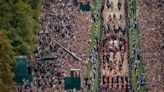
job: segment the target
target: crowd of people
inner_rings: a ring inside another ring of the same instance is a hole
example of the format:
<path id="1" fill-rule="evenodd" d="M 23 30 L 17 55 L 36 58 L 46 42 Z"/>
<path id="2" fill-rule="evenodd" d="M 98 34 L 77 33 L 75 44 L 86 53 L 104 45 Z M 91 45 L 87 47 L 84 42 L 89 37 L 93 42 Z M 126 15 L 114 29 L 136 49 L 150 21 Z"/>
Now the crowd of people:
<path id="1" fill-rule="evenodd" d="M 163 28 L 164 20 L 163 14 L 164 14 L 163 8 L 164 8 L 163 2 L 164 4 L 163 0 L 137 0 L 138 17 L 137 19 L 138 25 L 138 29 L 139 29 L 141 34 L 140 37 L 141 45 L 141 49 L 142 53 L 141 54 L 144 65 L 145 76 L 146 84 L 146 91 L 149 92 L 163 92 L 164 88 L 164 82 L 163 77 L 164 79 L 164 45 L 164 32 Z"/>
<path id="2" fill-rule="evenodd" d="M 33 92 L 65 92 L 64 89 L 64 77 L 69 76 L 70 76 L 70 69 L 74 68 L 75 69 L 81 69 L 81 72 L 80 70 L 82 81 L 85 75 L 86 65 L 85 61 L 88 55 L 87 46 L 89 38 L 89 34 L 90 12 L 82 11 L 79 9 L 77 0 L 44 0 L 41 5 L 42 7 L 42 13 L 39 19 L 40 19 L 41 29 L 37 35 L 36 40 L 36 50 L 35 50 L 32 62 L 32 73 L 33 79 L 29 86 L 25 87 L 24 88 L 29 90 Z M 45 60 L 44 57 L 52 58 L 56 58 L 52 60 Z M 74 57 L 75 55 L 81 59 L 81 61 L 78 60 Z M 21 84 L 25 84 L 27 83 L 23 83 Z"/>
<path id="3" fill-rule="evenodd" d="M 161 18 L 163 13 L 162 8 L 163 8 L 162 1 L 154 0 L 137 0 L 139 13 L 137 19 L 139 26 L 136 26 L 136 22 L 129 21 L 132 28 L 138 28 L 140 31 L 141 48 L 137 47 L 136 36 L 132 30 L 132 42 L 133 48 L 131 59 L 127 50 L 127 37 L 124 18 L 125 16 L 120 14 L 119 18 L 115 13 L 109 15 L 109 23 L 105 24 L 102 21 L 102 29 L 103 33 L 102 48 L 99 48 L 98 38 L 94 38 L 94 49 L 91 50 L 90 54 L 87 53 L 88 51 L 87 47 L 89 39 L 89 28 L 90 18 L 91 12 L 81 11 L 78 7 L 78 0 L 45 0 L 42 3 L 42 13 L 39 19 L 40 19 L 41 29 L 38 34 L 36 38 L 36 48 L 31 65 L 32 67 L 32 73 L 33 79 L 31 83 L 26 80 L 22 80 L 22 85 L 18 87 L 18 91 L 22 92 L 52 92 L 64 92 L 64 77 L 69 76 L 71 68 L 76 68 L 81 69 L 82 77 L 83 82 L 93 91 L 94 87 L 94 81 L 96 73 L 96 59 L 99 50 L 102 49 L 102 57 L 99 58 L 102 60 L 98 68 L 99 74 L 100 88 L 101 92 L 110 92 L 110 90 L 127 90 L 131 89 L 131 75 L 132 67 L 132 63 L 134 63 L 136 82 L 137 80 L 137 89 L 141 86 L 145 78 L 146 80 L 146 91 L 151 92 L 162 92 L 164 88 L 164 80 L 162 80 L 164 73 L 164 63 L 161 61 L 164 61 L 163 57 L 164 53 L 164 33 L 162 29 L 163 22 Z M 91 61 L 91 73 L 89 77 L 86 77 L 86 60 L 89 55 L 89 61 Z M 139 66 L 141 59 L 144 64 L 144 69 L 145 73 L 144 76 L 139 76 Z M 92 13 L 95 24 L 95 29 L 98 25 L 98 10 L 96 10 L 96 13 Z M 114 7 L 112 0 L 107 0 L 106 7 L 113 11 Z M 54 60 L 47 61 L 42 58 L 47 56 L 56 57 Z M 118 7 L 119 12 L 123 6 L 121 0 L 118 0 L 117 9 Z M 83 60 L 81 61 L 77 60 L 72 54 L 65 50 L 69 50 Z M 133 16 L 133 5 L 130 5 L 130 16 Z M 129 72 L 125 71 L 125 67 L 128 67 Z M 129 65 L 125 66 L 125 62 L 129 62 Z M 83 85 L 81 89 L 86 89 Z M 129 1 L 133 4 L 134 0 Z M 97 35 L 96 29 L 94 35 Z M 62 45 L 65 49 L 61 48 Z M 150 17 L 144 17 L 150 15 Z M 98 5 L 96 8 L 98 9 Z M 84 92 L 87 90 L 83 90 Z"/>

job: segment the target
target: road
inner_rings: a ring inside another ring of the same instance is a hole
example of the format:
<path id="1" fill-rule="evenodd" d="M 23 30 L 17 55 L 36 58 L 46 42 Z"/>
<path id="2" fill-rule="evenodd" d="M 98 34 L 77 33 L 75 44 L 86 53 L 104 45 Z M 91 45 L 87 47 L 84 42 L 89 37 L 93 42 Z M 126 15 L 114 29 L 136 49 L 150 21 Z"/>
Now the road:
<path id="1" fill-rule="evenodd" d="M 104 0 L 104 9 L 102 15 L 103 15 L 103 19 L 101 32 L 103 33 L 102 39 L 102 43 L 103 45 L 101 49 L 102 49 L 102 58 L 101 63 L 102 69 L 101 67 L 102 75 L 102 80 L 100 84 L 100 88 L 102 92 L 121 91 L 128 91 L 130 86 L 128 74 L 128 68 L 127 49 L 127 35 L 125 34 L 127 30 L 126 29 L 125 12 L 124 3 L 125 5 L 125 0 Z M 119 6 L 120 3 L 120 8 Z"/>

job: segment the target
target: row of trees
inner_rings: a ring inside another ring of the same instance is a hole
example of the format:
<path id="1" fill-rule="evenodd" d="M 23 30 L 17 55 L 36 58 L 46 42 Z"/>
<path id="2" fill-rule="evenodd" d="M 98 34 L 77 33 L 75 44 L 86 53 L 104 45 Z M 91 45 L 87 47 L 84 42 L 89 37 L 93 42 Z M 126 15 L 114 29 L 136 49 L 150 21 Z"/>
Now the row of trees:
<path id="1" fill-rule="evenodd" d="M 0 92 L 14 92 L 15 90 L 15 82 L 13 81 L 14 75 L 12 72 L 14 64 L 15 64 L 14 60 L 14 56 L 17 55 L 26 55 L 30 56 L 33 52 L 35 47 L 34 42 L 35 44 L 34 40 L 35 36 L 39 29 L 39 22 L 38 18 L 39 16 L 40 6 L 41 0 L 0 0 Z"/>

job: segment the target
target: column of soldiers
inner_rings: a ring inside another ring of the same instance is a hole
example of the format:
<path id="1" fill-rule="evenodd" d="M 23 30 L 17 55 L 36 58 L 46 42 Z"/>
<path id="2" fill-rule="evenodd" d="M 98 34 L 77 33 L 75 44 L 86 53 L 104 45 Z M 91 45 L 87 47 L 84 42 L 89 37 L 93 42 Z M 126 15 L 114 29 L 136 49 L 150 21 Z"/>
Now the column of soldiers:
<path id="1" fill-rule="evenodd" d="M 117 16 L 114 12 L 113 14 L 109 14 L 108 21 L 108 23 L 107 24 L 103 24 L 104 30 L 102 30 L 104 34 L 103 40 L 102 57 L 102 64 L 101 62 L 102 68 L 102 83 L 101 81 L 102 92 L 119 91 L 129 91 L 130 85 L 128 74 L 128 73 L 124 71 L 123 66 L 125 62 L 127 62 L 126 54 L 127 52 L 126 47 L 127 49 L 127 44 L 126 33 L 127 29 L 125 27 L 125 23 L 124 16 L 120 14 L 120 16 Z M 109 9 L 113 10 L 114 6 L 112 1 L 107 0 L 107 2 L 106 4 L 108 9 Z M 118 10 L 122 9 L 121 8 L 121 0 L 118 0 Z"/>

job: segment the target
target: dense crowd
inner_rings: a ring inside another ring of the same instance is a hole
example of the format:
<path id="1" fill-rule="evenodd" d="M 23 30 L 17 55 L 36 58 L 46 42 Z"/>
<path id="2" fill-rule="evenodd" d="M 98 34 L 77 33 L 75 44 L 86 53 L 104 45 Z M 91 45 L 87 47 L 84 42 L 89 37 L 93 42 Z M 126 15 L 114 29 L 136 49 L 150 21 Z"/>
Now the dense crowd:
<path id="1" fill-rule="evenodd" d="M 69 76 L 70 76 L 70 69 L 73 68 L 77 69 L 81 69 L 82 80 L 84 79 L 86 67 L 85 62 L 88 54 L 87 53 L 87 45 L 89 37 L 89 34 L 90 12 L 82 11 L 79 9 L 77 0 L 44 0 L 42 3 L 42 13 L 40 17 L 41 30 L 40 31 L 37 35 L 36 40 L 36 49 L 34 53 L 34 59 L 32 62 L 32 69 L 33 81 L 32 81 L 30 86 L 25 87 L 26 90 L 30 90 L 33 92 L 41 91 L 48 92 L 52 91 L 54 92 L 59 91 L 64 92 L 64 77 Z M 44 60 L 44 57 L 55 58 L 56 59 L 52 60 Z M 81 61 L 77 60 L 74 56 L 75 55 L 81 59 Z M 27 84 L 24 81 L 23 84 Z"/>
<path id="2" fill-rule="evenodd" d="M 164 32 L 163 27 L 164 23 L 164 19 L 163 15 L 164 13 L 163 8 L 164 10 L 164 4 L 163 6 L 164 1 L 162 0 L 138 0 L 137 4 L 138 12 L 138 18 L 137 20 L 139 25 L 138 26 L 139 29 L 141 34 L 141 45 L 142 57 L 144 64 L 145 75 L 146 81 L 146 91 L 149 92 L 163 92 L 164 88 L 164 79 L 163 81 L 164 75 L 164 36 Z"/>
<path id="3" fill-rule="evenodd" d="M 78 9 L 78 4 L 77 0 L 45 0 L 42 4 L 42 13 L 40 17 L 41 29 L 36 38 L 36 44 L 37 46 L 34 55 L 34 59 L 32 63 L 32 70 L 33 80 L 30 84 L 28 81 L 23 80 L 21 86 L 18 86 L 18 90 L 28 92 L 39 92 L 43 91 L 48 92 L 52 91 L 54 92 L 59 91 L 64 92 L 64 77 L 69 75 L 71 68 L 81 68 L 82 78 L 85 78 L 85 83 L 93 92 L 95 73 L 96 75 L 96 57 L 98 49 L 98 43 L 96 37 L 94 40 L 94 47 L 89 55 L 87 53 L 88 38 L 89 34 L 90 12 L 82 11 Z M 142 80 L 146 79 L 146 91 L 151 92 L 162 92 L 164 89 L 164 80 L 162 80 L 164 77 L 164 38 L 164 31 L 160 29 L 162 29 L 164 24 L 162 14 L 164 14 L 162 10 L 164 7 L 162 3 L 164 3 L 162 0 L 138 0 L 138 10 L 139 10 L 137 19 L 139 26 L 136 26 L 136 23 L 132 23 L 133 28 L 139 28 L 141 34 L 139 38 L 141 37 L 141 49 L 137 47 L 135 34 L 132 31 L 132 46 L 133 44 L 132 58 L 130 58 L 129 63 L 134 63 L 135 72 L 135 76 L 137 80 L 137 85 L 140 87 Z M 109 15 L 109 21 L 113 23 L 106 25 L 108 26 L 103 26 L 105 35 L 103 41 L 102 56 L 102 64 L 99 65 L 99 69 L 102 74 L 101 84 L 102 92 L 109 91 L 113 89 L 120 89 L 124 90 L 130 88 L 130 84 L 131 79 L 126 74 L 122 74 L 123 66 L 124 61 L 126 61 L 125 57 L 126 53 L 126 29 L 122 27 L 125 26 L 123 22 L 124 16 L 120 15 L 117 19 L 115 14 L 111 14 L 113 15 Z M 90 77 L 85 77 L 85 72 L 86 68 L 85 61 L 88 56 L 92 64 L 92 67 Z M 145 73 L 144 77 L 138 77 L 139 73 L 138 67 L 141 60 L 144 62 L 144 69 Z M 60 46 L 62 46 L 82 59 L 82 61 L 79 61 L 73 56 Z M 110 2 L 110 0 L 107 0 L 106 6 L 113 11 L 113 2 Z M 42 58 L 46 56 L 56 57 L 56 60 L 46 61 Z M 97 23 L 98 18 L 98 10 L 93 16 L 94 22 Z M 118 10 L 122 9 L 121 2 L 118 2 Z M 116 58 L 116 56 L 119 52 L 120 59 Z M 132 66 L 129 66 L 129 75 L 131 71 Z M 130 12 L 130 15 L 133 15 L 133 12 Z M 95 28 L 98 28 L 96 23 Z M 115 20 L 120 20 L 118 22 Z M 95 30 L 95 35 L 97 34 Z M 109 74 L 112 72 L 114 74 Z M 119 27 L 117 24 L 119 23 Z M 131 59 L 135 59 L 134 61 Z M 119 74 L 120 76 L 116 76 Z M 144 17 L 149 16 L 151 17 Z"/>

